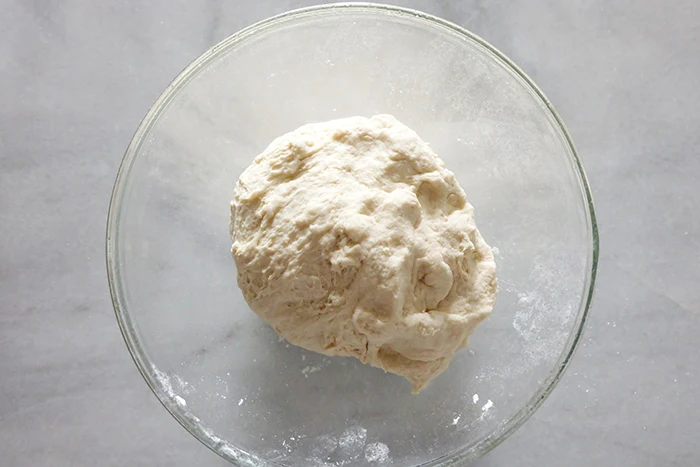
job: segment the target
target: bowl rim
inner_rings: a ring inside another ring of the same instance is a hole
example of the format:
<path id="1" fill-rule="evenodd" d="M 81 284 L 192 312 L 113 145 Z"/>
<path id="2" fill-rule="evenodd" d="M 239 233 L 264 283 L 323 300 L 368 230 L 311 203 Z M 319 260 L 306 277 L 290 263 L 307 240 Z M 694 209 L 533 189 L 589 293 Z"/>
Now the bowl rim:
<path id="1" fill-rule="evenodd" d="M 482 38 L 460 26 L 439 17 L 413 9 L 385 4 L 361 2 L 324 4 L 291 10 L 257 22 L 232 34 L 209 49 L 187 66 L 166 88 L 154 103 L 140 123 L 125 153 L 117 173 L 110 201 L 106 229 L 106 262 L 108 283 L 115 315 L 128 350 L 145 381 L 161 403 L 182 426 L 210 450 L 232 463 L 244 467 L 275 464 L 262 460 L 223 440 L 207 429 L 201 421 L 178 402 L 167 379 L 151 361 L 142 345 L 137 327 L 128 312 L 120 278 L 118 235 L 122 202 L 129 174 L 146 136 L 173 99 L 183 87 L 210 63 L 231 47 L 274 27 L 290 21 L 329 14 L 342 14 L 347 11 L 394 15 L 446 29 L 482 47 L 494 59 L 501 62 L 532 91 L 533 97 L 540 100 L 563 138 L 576 173 L 586 210 L 586 224 L 591 243 L 587 261 L 587 275 L 578 312 L 563 350 L 549 375 L 525 406 L 483 439 L 449 452 L 418 467 L 428 467 L 465 465 L 490 451 L 504 441 L 538 409 L 556 386 L 570 362 L 581 339 L 593 298 L 599 257 L 599 236 L 592 194 L 579 154 L 567 129 L 554 106 L 529 76 L 501 52 Z"/>

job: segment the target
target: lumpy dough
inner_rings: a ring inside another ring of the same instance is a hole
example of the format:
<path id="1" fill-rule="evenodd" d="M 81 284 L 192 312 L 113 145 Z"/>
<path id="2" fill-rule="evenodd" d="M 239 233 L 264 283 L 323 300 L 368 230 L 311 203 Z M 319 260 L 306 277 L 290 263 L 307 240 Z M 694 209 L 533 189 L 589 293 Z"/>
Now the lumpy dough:
<path id="1" fill-rule="evenodd" d="M 352 356 L 410 380 L 416 393 L 446 369 L 453 355 L 466 344 L 475 327 L 492 312 L 497 289 L 493 254 L 475 226 L 473 209 L 451 171 L 417 134 L 388 114 L 368 118 L 356 117 L 306 125 L 275 140 L 239 177 L 231 204 L 232 254 L 238 268 L 238 283 L 250 307 L 290 343 L 328 356 Z"/>

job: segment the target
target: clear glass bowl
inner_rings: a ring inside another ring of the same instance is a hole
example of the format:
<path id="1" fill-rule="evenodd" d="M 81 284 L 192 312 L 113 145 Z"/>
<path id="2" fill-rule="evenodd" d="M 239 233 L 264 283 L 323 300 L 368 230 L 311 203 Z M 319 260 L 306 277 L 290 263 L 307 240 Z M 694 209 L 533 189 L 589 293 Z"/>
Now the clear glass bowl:
<path id="1" fill-rule="evenodd" d="M 174 417 L 206 446 L 237 465 L 464 465 L 499 444 L 534 412 L 557 383 L 579 340 L 592 295 L 598 252 L 598 239 L 591 196 L 582 167 L 567 131 L 548 100 L 524 73 L 486 42 L 452 23 L 418 12 L 385 5 L 326 5 L 291 12 L 263 21 L 231 36 L 198 58 L 168 87 L 145 117 L 125 155 L 112 197 L 107 230 L 107 258 L 109 281 L 116 315 L 128 347 L 149 386 Z M 416 396 L 407 381 L 347 358 L 326 358 L 286 344 L 248 308 L 236 284 L 236 268 L 230 256 L 229 203 L 237 176 L 272 139 L 305 123 L 358 115 L 392 114 L 427 140 L 458 178 L 475 210 L 482 236 L 496 249 L 500 290 L 495 311 L 475 332 L 469 349 L 458 353 L 447 372 Z"/>

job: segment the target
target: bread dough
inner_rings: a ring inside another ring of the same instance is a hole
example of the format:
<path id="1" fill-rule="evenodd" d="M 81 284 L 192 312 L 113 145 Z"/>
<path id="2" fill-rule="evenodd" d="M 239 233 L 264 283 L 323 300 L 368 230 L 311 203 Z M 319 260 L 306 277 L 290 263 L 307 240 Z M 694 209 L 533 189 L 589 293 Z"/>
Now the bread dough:
<path id="1" fill-rule="evenodd" d="M 306 125 L 275 140 L 244 172 L 237 182 L 231 207 L 232 254 L 238 269 L 238 283 L 250 307 L 290 343 L 327 355 L 350 356 L 408 379 L 416 392 L 445 370 L 456 351 L 465 346 L 475 327 L 492 311 L 496 294 L 495 262 L 492 252 L 475 227 L 473 209 L 451 171 L 417 134 L 388 114 L 368 118 L 356 117 Z"/>

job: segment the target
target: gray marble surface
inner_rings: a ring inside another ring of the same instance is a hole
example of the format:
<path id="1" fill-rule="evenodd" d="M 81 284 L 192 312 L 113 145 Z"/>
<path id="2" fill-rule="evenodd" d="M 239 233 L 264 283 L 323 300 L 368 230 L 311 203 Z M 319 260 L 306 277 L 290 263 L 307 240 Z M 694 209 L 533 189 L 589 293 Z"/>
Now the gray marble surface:
<path id="1" fill-rule="evenodd" d="M 314 3 L 302 1 L 225 2 L 220 0 L 136 2 L 41 1 L 0 0 L 0 466 L 20 466 L 227 465 L 182 429 L 150 393 L 128 355 L 112 314 L 104 263 L 104 228 L 113 179 L 130 137 L 154 99 L 183 67 L 212 45 L 243 26 L 284 10 Z M 475 465 L 480 466 L 688 466 L 700 464 L 700 288 L 700 250 L 698 242 L 700 92 L 696 75 L 700 72 L 700 5 L 693 0 L 659 1 L 424 1 L 395 2 L 437 14 L 469 28 L 505 52 L 538 83 L 560 111 L 582 154 L 597 204 L 602 250 L 596 298 L 584 341 L 564 379 L 540 410 L 513 436 Z"/>

